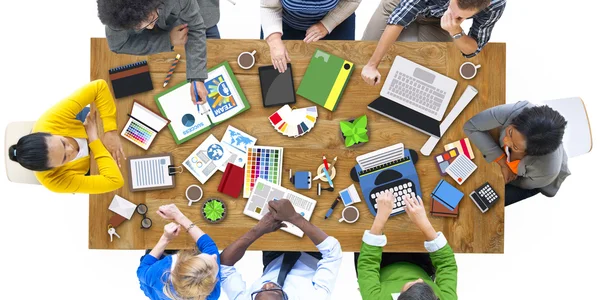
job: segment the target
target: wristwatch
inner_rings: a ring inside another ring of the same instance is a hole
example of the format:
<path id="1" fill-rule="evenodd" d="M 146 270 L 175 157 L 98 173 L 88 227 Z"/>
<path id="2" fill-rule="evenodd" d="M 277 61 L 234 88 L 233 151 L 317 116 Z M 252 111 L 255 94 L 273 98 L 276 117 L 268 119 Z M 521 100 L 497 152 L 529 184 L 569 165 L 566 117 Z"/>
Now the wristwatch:
<path id="1" fill-rule="evenodd" d="M 461 30 L 461 32 L 452 36 L 454 40 L 455 39 L 458 39 L 466 35 L 464 31 L 465 30 Z"/>

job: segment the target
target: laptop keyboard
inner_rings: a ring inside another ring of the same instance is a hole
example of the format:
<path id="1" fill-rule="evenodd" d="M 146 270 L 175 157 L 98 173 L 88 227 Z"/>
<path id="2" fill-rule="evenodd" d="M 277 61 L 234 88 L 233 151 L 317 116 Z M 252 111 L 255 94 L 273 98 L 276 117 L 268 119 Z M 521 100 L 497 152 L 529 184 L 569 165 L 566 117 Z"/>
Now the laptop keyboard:
<path id="1" fill-rule="evenodd" d="M 413 105 L 425 111 L 435 115 L 439 110 L 446 95 L 445 91 L 436 88 L 422 81 L 398 71 L 396 71 L 388 92 L 403 102 L 407 106 L 412 106 Z"/>
<path id="2" fill-rule="evenodd" d="M 405 211 L 405 201 L 401 198 L 405 195 L 410 195 L 415 196 L 415 192 L 414 185 L 412 181 L 407 179 L 402 179 L 373 189 L 370 195 L 370 200 L 376 210 L 378 206 L 376 200 L 379 195 L 383 194 L 387 191 L 393 192 L 394 199 L 392 211 L 392 215 L 393 214 Z"/>

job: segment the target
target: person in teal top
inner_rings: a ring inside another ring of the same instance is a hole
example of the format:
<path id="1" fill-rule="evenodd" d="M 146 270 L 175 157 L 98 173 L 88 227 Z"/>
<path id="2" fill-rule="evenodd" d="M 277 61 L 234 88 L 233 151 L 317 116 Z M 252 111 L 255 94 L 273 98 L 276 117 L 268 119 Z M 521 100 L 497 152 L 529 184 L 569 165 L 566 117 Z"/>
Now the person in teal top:
<path id="1" fill-rule="evenodd" d="M 371 230 L 366 230 L 363 237 L 363 243 L 359 254 L 355 256 L 360 292 L 363 300 L 386 300 L 390 299 L 399 300 L 438 300 L 453 300 L 458 299 L 456 290 L 457 286 L 457 266 L 453 252 L 442 232 L 436 232 L 427 217 L 421 198 L 409 197 L 405 196 L 406 212 L 410 219 L 425 235 L 425 247 L 430 255 L 422 253 L 383 253 L 383 248 L 387 242 L 383 229 L 392 210 L 393 196 L 390 192 L 377 197 L 378 211 Z"/>

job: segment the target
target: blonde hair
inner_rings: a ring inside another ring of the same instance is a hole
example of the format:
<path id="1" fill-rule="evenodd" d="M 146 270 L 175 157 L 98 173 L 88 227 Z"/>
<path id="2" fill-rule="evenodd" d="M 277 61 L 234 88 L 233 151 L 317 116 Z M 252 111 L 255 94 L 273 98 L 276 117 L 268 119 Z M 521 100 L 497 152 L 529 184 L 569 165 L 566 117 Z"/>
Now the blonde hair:
<path id="1" fill-rule="evenodd" d="M 199 252 L 192 249 L 179 251 L 176 264 L 173 270 L 165 272 L 167 276 L 163 292 L 169 298 L 175 300 L 201 300 L 206 299 L 213 290 L 216 284 L 218 279 L 216 275 L 218 268 L 212 263 L 206 260 L 206 258 L 198 256 Z"/>

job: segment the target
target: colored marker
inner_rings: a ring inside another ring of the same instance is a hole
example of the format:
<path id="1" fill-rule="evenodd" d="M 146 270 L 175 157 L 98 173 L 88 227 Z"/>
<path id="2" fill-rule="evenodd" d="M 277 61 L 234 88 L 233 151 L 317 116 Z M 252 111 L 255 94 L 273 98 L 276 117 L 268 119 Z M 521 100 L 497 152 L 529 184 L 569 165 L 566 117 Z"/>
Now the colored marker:
<path id="1" fill-rule="evenodd" d="M 173 73 L 180 58 L 180 54 L 177 54 L 177 55 L 174 62 L 172 64 L 163 84 L 163 88 L 167 86 Z"/>
<path id="2" fill-rule="evenodd" d="M 319 179 L 323 178 L 326 175 L 323 173 L 321 173 L 314 177 L 313 181 Z M 332 162 L 331 167 L 334 167 L 337 161 L 337 155 L 334 159 L 333 164 Z"/>
<path id="3" fill-rule="evenodd" d="M 338 196 L 334 201 L 331 207 L 327 212 L 325 216 L 325 219 L 328 219 L 330 217 L 338 203 L 341 202 L 341 198 Z"/>
<path id="4" fill-rule="evenodd" d="M 326 177 L 328 182 L 329 182 L 329 185 L 333 188 L 334 186 L 328 171 L 325 169 L 323 169 L 323 173 L 324 173 Z"/>
<path id="5" fill-rule="evenodd" d="M 323 153 L 323 157 L 324 167 L 328 172 L 329 170 L 328 163 L 325 155 Z"/>

